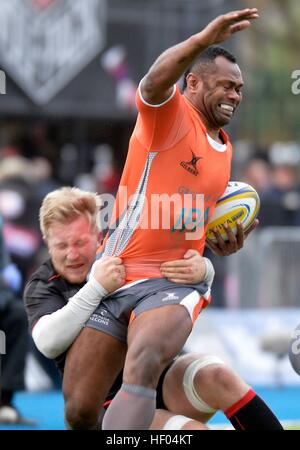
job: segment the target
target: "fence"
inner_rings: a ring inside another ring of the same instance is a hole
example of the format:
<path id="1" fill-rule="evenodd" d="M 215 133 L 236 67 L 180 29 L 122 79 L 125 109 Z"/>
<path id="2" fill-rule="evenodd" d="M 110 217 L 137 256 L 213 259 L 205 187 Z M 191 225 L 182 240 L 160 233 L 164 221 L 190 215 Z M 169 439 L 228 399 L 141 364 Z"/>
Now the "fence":
<path id="1" fill-rule="evenodd" d="M 248 238 L 242 251 L 228 258 L 225 292 L 226 292 L 226 305 L 230 308 L 253 308 L 290 307 L 300 307 L 300 227 L 269 227 L 259 231 L 253 232 Z"/>

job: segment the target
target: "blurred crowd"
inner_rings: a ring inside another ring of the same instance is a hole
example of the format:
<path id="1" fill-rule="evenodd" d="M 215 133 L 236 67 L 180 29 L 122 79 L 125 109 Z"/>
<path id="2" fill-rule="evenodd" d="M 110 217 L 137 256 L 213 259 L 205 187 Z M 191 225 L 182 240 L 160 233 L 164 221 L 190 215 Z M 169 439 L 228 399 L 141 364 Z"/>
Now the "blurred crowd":
<path id="1" fill-rule="evenodd" d="M 300 226 L 300 184 L 299 180 L 300 158 L 300 147 L 294 142 L 281 143 L 277 142 L 272 145 L 267 150 L 249 148 L 245 143 L 238 142 L 235 147 L 235 157 L 236 159 L 233 180 L 246 182 L 256 189 L 260 197 L 261 203 L 260 209 L 258 217 L 260 222 L 254 233 L 259 233 L 267 227 L 295 227 Z M 211 258 L 215 266 L 216 274 L 212 290 L 213 296 L 213 306 L 218 307 L 227 307 L 225 284 L 228 277 L 228 267 L 221 258 L 216 257 L 208 251 L 207 256 Z"/>
<path id="2" fill-rule="evenodd" d="M 259 215 L 260 221 L 260 227 L 275 226 L 300 226 L 300 187 L 299 178 L 300 156 L 300 149 L 296 143 L 290 143 L 275 143 L 268 152 L 256 155 L 246 162 L 241 174 L 241 181 L 245 181 L 254 187 L 259 194 L 261 201 L 261 207 Z"/>
<path id="3" fill-rule="evenodd" d="M 0 213 L 4 221 L 3 232 L 7 248 L 13 261 L 18 267 L 22 275 L 21 291 L 29 276 L 45 258 L 45 249 L 39 229 L 39 210 L 42 200 L 47 193 L 63 185 L 75 185 L 83 189 L 103 193 L 115 193 L 117 189 L 119 180 L 119 173 L 115 166 L 112 148 L 107 144 L 101 144 L 93 146 L 93 158 L 89 172 L 85 171 L 86 165 L 81 163 L 83 156 L 79 148 L 74 143 L 66 143 L 60 149 L 56 160 L 50 159 L 45 151 L 38 155 L 27 156 L 27 152 L 20 147 L 14 146 L 5 146 L 0 149 Z M 43 147 L 49 149 L 53 146 L 49 140 Z"/>

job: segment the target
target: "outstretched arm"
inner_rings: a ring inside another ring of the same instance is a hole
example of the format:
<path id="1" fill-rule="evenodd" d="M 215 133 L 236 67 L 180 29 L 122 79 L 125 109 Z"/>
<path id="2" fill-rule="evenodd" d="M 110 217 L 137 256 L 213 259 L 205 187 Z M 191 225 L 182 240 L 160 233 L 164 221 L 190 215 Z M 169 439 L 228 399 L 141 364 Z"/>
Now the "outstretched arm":
<path id="1" fill-rule="evenodd" d="M 150 69 L 144 78 L 141 84 L 141 92 L 143 97 L 148 103 L 155 104 L 159 104 L 171 96 L 172 91 L 172 87 L 179 79 L 199 54 L 211 45 L 217 44 L 226 40 L 235 33 L 243 30 L 247 28 L 251 25 L 251 21 L 259 17 L 256 8 L 242 10 L 232 12 L 219 16 L 211 22 L 200 32 L 192 36 L 183 42 L 168 49 L 159 56 Z"/>

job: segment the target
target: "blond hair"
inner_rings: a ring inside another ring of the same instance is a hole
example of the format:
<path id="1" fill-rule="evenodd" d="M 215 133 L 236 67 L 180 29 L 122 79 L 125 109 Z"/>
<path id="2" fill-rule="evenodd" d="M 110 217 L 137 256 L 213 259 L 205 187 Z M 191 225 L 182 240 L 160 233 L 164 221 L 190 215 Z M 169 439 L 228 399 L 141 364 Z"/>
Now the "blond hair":
<path id="1" fill-rule="evenodd" d="M 39 214 L 40 227 L 43 237 L 46 238 L 50 227 L 52 224 L 57 222 L 66 224 L 82 216 L 86 217 L 92 227 L 96 230 L 100 230 L 99 221 L 99 210 L 102 203 L 99 195 L 95 193 L 81 190 L 81 189 L 73 187 L 63 187 L 47 194 L 43 200 Z"/>

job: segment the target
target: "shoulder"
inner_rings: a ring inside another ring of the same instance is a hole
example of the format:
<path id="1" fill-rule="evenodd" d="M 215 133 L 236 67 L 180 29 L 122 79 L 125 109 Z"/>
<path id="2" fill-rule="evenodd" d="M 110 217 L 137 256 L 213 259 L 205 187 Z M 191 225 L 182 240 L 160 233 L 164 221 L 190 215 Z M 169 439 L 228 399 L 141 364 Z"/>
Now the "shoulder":
<path id="1" fill-rule="evenodd" d="M 59 278 L 59 276 L 55 271 L 51 261 L 51 259 L 46 260 L 42 265 L 37 268 L 35 272 L 31 275 L 29 279 L 28 284 L 34 282 L 41 281 L 46 283 L 48 282 L 55 277 Z"/>
<path id="2" fill-rule="evenodd" d="M 150 100 L 145 94 L 141 88 L 143 80 L 142 79 L 137 90 L 136 100 L 137 104 L 138 110 L 141 111 L 149 109 L 154 111 L 161 108 L 166 107 L 180 101 L 182 95 L 177 84 L 174 84 L 172 88 L 168 91 L 167 95 L 162 98 L 154 100 Z"/>
<path id="3" fill-rule="evenodd" d="M 41 291 L 45 290 L 54 285 L 59 285 L 61 282 L 61 278 L 59 274 L 57 274 L 52 264 L 51 259 L 49 259 L 40 266 L 38 268 L 31 276 L 28 281 L 25 287 L 24 294 L 25 297 L 30 296 L 37 292 L 40 296 Z"/>
<path id="4" fill-rule="evenodd" d="M 51 259 L 49 259 L 38 268 L 32 275 L 26 285 L 24 291 L 24 297 L 25 301 L 36 301 L 36 299 L 43 299 L 44 301 L 48 298 L 56 298 L 63 299 L 65 302 L 71 297 L 77 293 L 80 288 L 84 285 L 84 283 L 76 284 L 69 283 L 66 279 L 56 272 L 52 264 Z"/>

